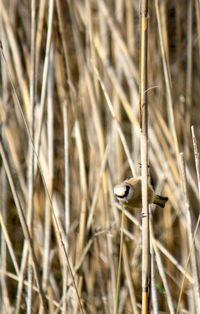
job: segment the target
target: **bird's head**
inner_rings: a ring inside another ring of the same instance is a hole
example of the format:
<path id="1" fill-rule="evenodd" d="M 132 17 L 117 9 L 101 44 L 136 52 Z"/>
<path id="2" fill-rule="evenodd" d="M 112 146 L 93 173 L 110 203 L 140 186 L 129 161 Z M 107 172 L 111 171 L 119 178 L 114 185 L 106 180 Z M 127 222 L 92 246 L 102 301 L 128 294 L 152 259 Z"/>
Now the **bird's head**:
<path id="1" fill-rule="evenodd" d="M 120 184 L 116 185 L 114 188 L 114 193 L 116 197 L 120 202 L 125 203 L 125 204 L 129 202 L 130 198 L 131 200 L 133 196 L 133 189 L 132 185 L 131 185 L 125 181 Z"/>

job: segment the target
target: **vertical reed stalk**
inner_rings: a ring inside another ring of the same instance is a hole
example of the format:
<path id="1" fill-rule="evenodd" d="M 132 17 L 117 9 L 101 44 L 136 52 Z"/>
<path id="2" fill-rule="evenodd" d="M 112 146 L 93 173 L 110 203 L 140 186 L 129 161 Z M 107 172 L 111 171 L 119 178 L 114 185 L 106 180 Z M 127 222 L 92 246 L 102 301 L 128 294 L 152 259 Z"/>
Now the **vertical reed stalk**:
<path id="1" fill-rule="evenodd" d="M 116 296 L 115 301 L 114 314 L 118 314 L 119 308 L 119 300 L 120 294 L 121 276 L 122 260 L 123 250 L 123 246 L 124 236 L 123 232 L 124 226 L 124 212 L 122 212 L 121 221 L 121 226 L 120 231 L 121 229 L 120 238 L 120 244 L 119 261 L 118 265 L 117 282 Z"/>
<path id="2" fill-rule="evenodd" d="M 198 189 L 200 195 L 200 156 L 197 143 L 197 139 L 195 133 L 194 126 L 191 127 L 191 128 L 193 144 L 195 160 L 195 164 L 197 177 Z"/>
<path id="3" fill-rule="evenodd" d="M 32 0 L 31 3 L 31 63 L 30 86 L 30 130 L 31 136 L 29 139 L 29 146 L 28 179 L 28 208 L 27 219 L 31 237 L 33 237 L 33 207 L 34 185 L 34 148 L 32 142 L 32 140 L 34 144 L 34 124 L 35 118 L 34 120 L 35 110 L 35 81 L 36 83 L 35 76 L 36 54 L 36 5 L 35 0 Z M 33 283 L 33 273 L 31 257 L 29 254 L 28 265 L 28 278 L 29 284 L 27 290 L 27 313 L 32 313 Z"/>
<path id="4" fill-rule="evenodd" d="M 158 314 L 159 313 L 158 298 L 156 287 L 156 269 L 155 264 L 156 266 L 155 258 L 155 254 L 153 245 L 153 241 L 151 241 L 150 244 L 151 265 L 151 297 L 153 313 L 156 314 Z M 150 221 L 150 234 L 152 240 L 154 236 L 153 233 L 153 228 L 152 217 L 152 213 L 150 213 L 150 218 L 149 223 Z"/>
<path id="5" fill-rule="evenodd" d="M 142 313 L 145 314 L 149 313 L 149 268 L 150 260 L 149 237 L 149 223 L 148 200 L 148 117 L 147 90 L 147 78 L 148 74 L 147 67 L 148 43 L 148 0 L 141 0 L 140 5 L 140 70 L 140 116 L 141 138 L 141 145 L 142 185 L 142 211 L 143 215 L 142 224 Z"/>
<path id="6" fill-rule="evenodd" d="M 49 2 L 48 15 L 48 27 L 47 36 L 45 56 L 43 73 L 42 84 L 41 92 L 40 105 L 40 115 L 39 120 L 38 131 L 36 137 L 36 151 L 39 157 L 39 151 L 41 136 L 42 129 L 44 121 L 44 115 L 45 105 L 46 95 L 48 76 L 50 57 L 50 52 L 52 41 L 52 30 L 53 26 L 54 6 L 54 0 L 50 0 Z"/>
<path id="7" fill-rule="evenodd" d="M 70 178 L 69 157 L 69 149 L 68 122 L 68 107 L 67 103 L 63 103 L 63 119 L 64 139 L 64 148 L 65 176 L 65 222 L 66 242 L 66 249 L 68 253 L 69 247 L 69 242 L 70 222 L 70 200 L 69 196 L 70 190 Z M 64 264 L 63 269 L 63 301 L 62 314 L 66 313 L 67 301 L 67 281 L 68 273 L 67 266 L 68 265 Z"/>
<path id="8" fill-rule="evenodd" d="M 187 183 L 185 163 L 183 153 L 181 153 L 180 156 L 180 165 L 181 175 L 183 190 L 184 199 L 185 213 L 185 218 L 187 222 L 187 232 L 189 248 L 188 261 L 191 260 L 191 269 L 194 281 L 193 294 L 193 298 L 195 302 L 196 312 L 196 313 L 200 313 L 200 301 L 199 284 L 198 271 L 197 260 L 196 251 L 194 243 L 194 239 L 195 233 L 193 236 L 193 230 L 191 213 L 191 209 L 189 200 Z M 179 300 L 180 302 L 180 298 L 179 296 Z M 180 295 L 181 297 L 181 292 Z"/>
<path id="9" fill-rule="evenodd" d="M 48 291 L 49 281 L 50 281 L 49 277 L 50 265 L 50 253 L 52 229 L 52 215 L 51 206 L 53 186 L 54 166 L 54 126 L 53 128 L 54 120 L 54 108 L 53 104 L 54 88 L 54 71 L 53 67 L 54 53 L 54 46 L 52 43 L 50 54 L 50 63 L 49 70 L 48 83 L 47 88 L 48 86 L 47 94 L 48 98 L 47 107 L 47 128 L 48 150 L 48 161 L 47 159 L 48 167 L 48 172 L 49 172 L 47 185 L 48 193 L 45 194 L 45 200 L 44 223 L 44 235 L 43 248 L 44 246 L 43 253 L 43 279 L 42 277 L 43 288 L 45 292 Z M 41 310 L 40 313 L 41 314 Z"/>
<path id="10" fill-rule="evenodd" d="M 163 32 L 161 25 L 161 20 L 159 6 L 159 1 L 155 0 L 156 17 L 157 19 L 158 27 L 159 39 L 160 43 L 161 55 L 162 59 L 164 76 L 166 88 L 167 100 L 168 108 L 167 106 L 168 112 L 169 127 L 172 133 L 174 142 L 174 146 L 177 159 L 178 161 L 179 155 L 178 156 L 179 151 L 179 147 L 176 130 L 174 112 L 173 108 L 172 87 L 171 78 L 171 74 L 169 71 L 167 56 L 164 45 Z"/>

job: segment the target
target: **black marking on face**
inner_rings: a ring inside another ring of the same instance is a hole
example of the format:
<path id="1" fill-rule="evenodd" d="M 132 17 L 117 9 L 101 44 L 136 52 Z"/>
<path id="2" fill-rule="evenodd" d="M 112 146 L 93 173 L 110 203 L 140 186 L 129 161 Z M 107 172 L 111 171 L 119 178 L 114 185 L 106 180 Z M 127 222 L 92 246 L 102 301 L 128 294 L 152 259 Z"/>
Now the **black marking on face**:
<path id="1" fill-rule="evenodd" d="M 130 187 L 127 183 L 126 188 L 124 195 L 120 196 L 118 195 L 117 197 L 121 199 L 126 198 L 128 196 L 130 188 Z"/>

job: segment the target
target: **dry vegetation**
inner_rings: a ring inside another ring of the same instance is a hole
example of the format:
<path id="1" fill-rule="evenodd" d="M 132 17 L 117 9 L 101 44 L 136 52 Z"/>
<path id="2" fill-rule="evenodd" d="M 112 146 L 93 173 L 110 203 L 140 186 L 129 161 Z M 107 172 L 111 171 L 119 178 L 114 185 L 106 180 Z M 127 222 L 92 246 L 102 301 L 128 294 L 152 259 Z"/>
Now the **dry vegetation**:
<path id="1" fill-rule="evenodd" d="M 1 127 L 0 150 L 0 289 L 0 313 L 7 313 L 132 313 L 136 314 L 141 312 L 141 260 L 142 252 L 140 211 L 125 212 L 124 222 L 121 226 L 121 208 L 114 198 L 113 186 L 126 178 L 140 174 L 139 73 L 139 0 L 68 0 L 30 1 L 0 0 L 1 69 L 0 84 L 0 113 Z M 152 208 L 150 227 L 151 235 L 151 301 L 152 313 L 200 313 L 199 270 L 199 202 L 200 182 L 198 144 L 200 133 L 199 101 L 200 97 L 200 1 L 156 1 L 149 2 L 149 48 L 148 68 L 149 144 L 149 169 L 155 189 L 170 198 L 165 209 Z"/>

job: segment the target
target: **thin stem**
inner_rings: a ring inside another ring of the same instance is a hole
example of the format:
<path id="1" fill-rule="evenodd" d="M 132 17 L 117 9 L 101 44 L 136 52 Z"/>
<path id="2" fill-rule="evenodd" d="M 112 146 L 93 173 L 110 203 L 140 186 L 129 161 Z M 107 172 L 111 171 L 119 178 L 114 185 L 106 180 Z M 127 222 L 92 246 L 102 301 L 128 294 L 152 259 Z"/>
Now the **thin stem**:
<path id="1" fill-rule="evenodd" d="M 123 248 L 124 235 L 123 231 L 124 227 L 124 211 L 122 211 L 121 220 L 121 225 L 120 232 L 121 230 L 120 237 L 120 246 L 119 259 L 118 268 L 117 281 L 117 285 L 116 294 L 115 303 L 114 314 L 118 314 L 119 306 L 119 297 L 120 293 L 121 277 L 122 264 Z"/>
<path id="2" fill-rule="evenodd" d="M 147 87 L 147 77 L 148 73 L 147 68 L 148 41 L 148 0 L 141 0 L 140 4 L 141 8 L 140 15 L 140 115 L 141 137 L 141 142 L 140 140 L 141 147 L 142 185 L 142 212 L 143 216 L 142 225 L 142 313 L 145 314 L 149 313 L 149 266 L 150 262 L 149 233 L 149 222 L 148 199 L 148 112 L 147 97 L 148 93 L 146 93 Z"/>
<path id="3" fill-rule="evenodd" d="M 30 125 L 31 137 L 34 143 L 35 134 L 34 130 L 35 102 L 36 97 L 35 96 L 35 81 L 36 83 L 35 77 L 36 55 L 36 5 L 35 0 L 32 0 L 31 3 L 31 64 L 30 87 Z M 29 164 L 28 171 L 28 207 L 27 218 L 30 234 L 33 238 L 33 207 L 34 185 L 34 151 L 31 140 L 29 137 L 29 159 L 28 166 Z M 28 278 L 29 282 L 27 296 L 27 313 L 32 313 L 32 298 L 33 272 L 31 260 L 29 256 L 28 273 Z"/>

